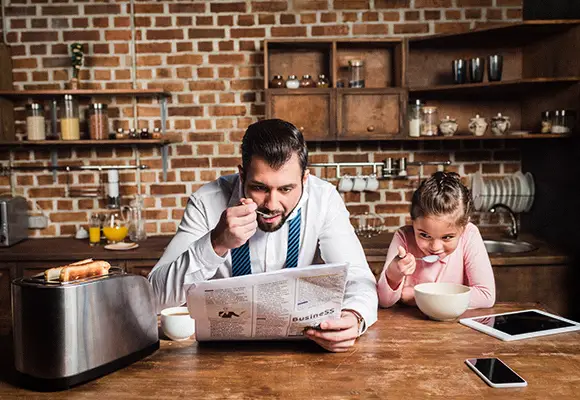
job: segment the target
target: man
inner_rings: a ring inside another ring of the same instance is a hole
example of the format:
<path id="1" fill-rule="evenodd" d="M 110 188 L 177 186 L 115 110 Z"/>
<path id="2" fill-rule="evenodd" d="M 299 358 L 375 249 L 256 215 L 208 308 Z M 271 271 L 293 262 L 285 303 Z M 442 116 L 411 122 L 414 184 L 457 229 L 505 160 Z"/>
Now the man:
<path id="1" fill-rule="evenodd" d="M 318 329 L 306 330 L 305 335 L 329 351 L 347 351 L 362 332 L 376 321 L 378 302 L 374 277 L 368 265 L 361 245 L 349 220 L 349 213 L 335 188 L 329 183 L 310 175 L 307 167 L 307 149 L 302 135 L 296 127 L 282 120 L 272 119 L 257 122 L 249 126 L 242 141 L 242 165 L 238 167 L 239 174 L 222 177 L 204 186 L 191 196 L 177 233 L 149 276 L 160 308 L 180 305 L 186 302 L 185 287 L 195 282 L 311 265 L 315 259 L 318 249 L 323 260 L 328 263 L 349 262 L 349 268 L 341 318 L 324 321 Z"/>

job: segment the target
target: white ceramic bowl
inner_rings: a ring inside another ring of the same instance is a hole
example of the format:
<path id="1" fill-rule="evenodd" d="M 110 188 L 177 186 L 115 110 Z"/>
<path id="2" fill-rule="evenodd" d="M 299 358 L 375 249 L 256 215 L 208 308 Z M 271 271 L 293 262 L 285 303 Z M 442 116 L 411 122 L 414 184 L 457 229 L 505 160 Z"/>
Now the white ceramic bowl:
<path id="1" fill-rule="evenodd" d="M 432 319 L 442 321 L 453 320 L 465 312 L 468 307 L 470 298 L 470 288 L 464 285 L 452 283 L 424 283 L 414 286 L 415 298 L 418 308 L 425 314 Z"/>
<path id="2" fill-rule="evenodd" d="M 187 307 L 172 307 L 161 310 L 161 327 L 165 335 L 171 339 L 176 341 L 185 340 L 191 337 L 195 331 L 195 322 L 190 316 Z"/>

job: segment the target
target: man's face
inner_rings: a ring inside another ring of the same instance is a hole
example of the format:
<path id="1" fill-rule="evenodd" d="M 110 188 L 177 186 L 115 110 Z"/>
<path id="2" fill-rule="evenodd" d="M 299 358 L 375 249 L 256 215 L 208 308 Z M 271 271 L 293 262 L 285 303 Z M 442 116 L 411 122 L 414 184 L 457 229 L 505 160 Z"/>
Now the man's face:
<path id="1" fill-rule="evenodd" d="M 456 225 L 454 219 L 449 216 L 429 216 L 416 218 L 413 222 L 413 226 L 416 242 L 418 246 L 425 256 L 435 254 L 442 258 L 454 252 L 459 243 L 459 239 L 464 229 L 463 227 Z"/>
<path id="2" fill-rule="evenodd" d="M 258 227 L 264 232 L 274 232 L 280 228 L 297 205 L 301 197 L 308 174 L 308 170 L 302 175 L 301 166 L 297 155 L 295 152 L 290 159 L 277 170 L 271 168 L 266 161 L 259 157 L 253 157 L 247 172 L 239 167 L 245 197 L 250 198 L 258 205 L 257 210 L 269 215 L 268 219 L 258 213 L 257 219 Z"/>

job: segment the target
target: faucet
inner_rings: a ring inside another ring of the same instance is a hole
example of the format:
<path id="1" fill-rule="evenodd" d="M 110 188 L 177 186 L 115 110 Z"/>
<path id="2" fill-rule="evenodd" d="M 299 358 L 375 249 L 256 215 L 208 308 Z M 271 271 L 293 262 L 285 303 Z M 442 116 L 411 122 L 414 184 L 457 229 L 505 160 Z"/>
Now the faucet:
<path id="1" fill-rule="evenodd" d="M 508 233 L 509 237 L 515 240 L 518 236 L 519 232 L 517 219 L 515 214 L 508 206 L 501 203 L 499 203 L 492 205 L 489 209 L 490 214 L 491 213 L 495 213 L 498 209 L 503 209 L 508 212 L 511 220 L 512 225 L 508 231 Z"/>

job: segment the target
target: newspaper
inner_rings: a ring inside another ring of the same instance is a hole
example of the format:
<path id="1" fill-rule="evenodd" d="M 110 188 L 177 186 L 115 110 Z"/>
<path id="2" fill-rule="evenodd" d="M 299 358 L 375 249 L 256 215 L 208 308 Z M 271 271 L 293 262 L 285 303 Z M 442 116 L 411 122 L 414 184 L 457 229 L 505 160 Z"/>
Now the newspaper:
<path id="1" fill-rule="evenodd" d="M 277 271 L 195 283 L 187 290 L 187 306 L 196 326 L 196 340 L 201 341 L 240 340 L 305 339 L 304 330 L 309 327 L 316 327 L 325 320 L 340 318 L 348 268 L 348 264 L 323 264 L 299 268 L 284 269 Z"/>

